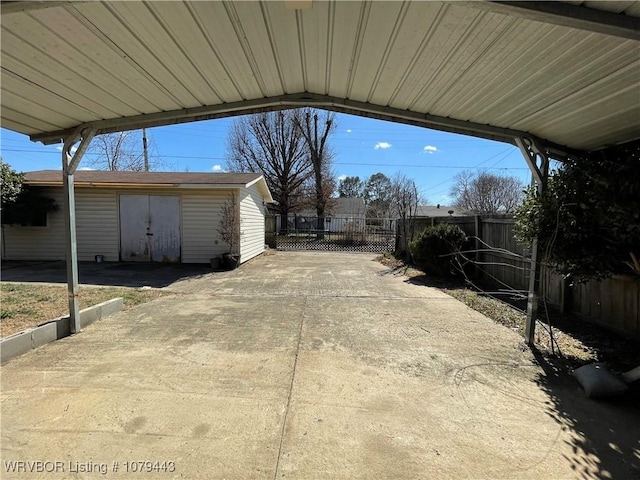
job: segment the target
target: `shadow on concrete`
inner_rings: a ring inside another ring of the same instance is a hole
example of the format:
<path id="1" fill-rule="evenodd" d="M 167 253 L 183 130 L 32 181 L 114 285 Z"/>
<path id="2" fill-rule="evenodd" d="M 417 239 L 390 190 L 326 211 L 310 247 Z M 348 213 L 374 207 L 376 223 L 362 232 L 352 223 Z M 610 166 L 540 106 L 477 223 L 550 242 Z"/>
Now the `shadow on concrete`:
<path id="1" fill-rule="evenodd" d="M 149 286 L 155 288 L 165 287 L 183 279 L 201 277 L 212 272 L 210 265 L 206 264 L 132 263 L 106 262 L 101 263 L 79 262 L 79 284 L 91 285 L 135 287 Z M 60 283 L 65 284 L 67 280 L 66 269 L 66 263 L 62 261 L 46 262 L 29 262 L 3 261 L 2 266 L 2 281 L 50 283 Z"/>
<path id="2" fill-rule="evenodd" d="M 605 400 L 589 399 L 571 373 L 572 369 L 582 364 L 567 358 L 560 358 L 532 349 L 532 353 L 543 372 L 536 377 L 535 382 L 548 398 L 545 410 L 570 435 L 564 436 L 573 453 L 565 457 L 576 474 L 576 478 L 596 478 L 621 479 L 640 478 L 640 381 L 634 382 L 627 393 L 619 397 Z M 618 371 L 624 371 L 640 363 L 640 352 L 637 342 L 570 316 L 557 314 L 553 318 L 554 327 L 579 340 L 598 352 L 598 359 Z M 405 279 L 408 284 L 429 286 L 439 288 L 460 288 L 464 283 L 434 278 L 425 274 Z M 404 275 L 403 268 L 389 270 L 386 274 Z"/>
<path id="3" fill-rule="evenodd" d="M 562 360 L 547 357 L 534 348 L 533 353 L 544 373 L 539 375 L 536 382 L 549 398 L 546 408 L 546 413 L 556 420 L 570 435 L 567 441 L 574 454 L 567 458 L 576 474 L 577 478 L 600 478 L 621 479 L 640 478 L 640 385 L 635 385 L 623 396 L 607 400 L 596 400 L 587 398 L 578 383 L 571 375 Z"/>

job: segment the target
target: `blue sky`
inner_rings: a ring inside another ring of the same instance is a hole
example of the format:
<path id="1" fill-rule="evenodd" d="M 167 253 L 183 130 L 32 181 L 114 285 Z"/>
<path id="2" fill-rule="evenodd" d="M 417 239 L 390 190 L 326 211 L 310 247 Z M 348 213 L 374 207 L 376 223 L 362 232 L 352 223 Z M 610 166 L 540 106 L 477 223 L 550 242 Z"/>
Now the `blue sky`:
<path id="1" fill-rule="evenodd" d="M 362 180 L 379 171 L 390 177 L 400 171 L 414 180 L 429 204 L 449 204 L 453 177 L 462 170 L 486 170 L 498 174 L 515 176 L 529 184 L 530 174 L 522 155 L 517 148 L 508 144 L 344 114 L 337 114 L 337 129 L 330 142 L 335 153 L 334 168 L 336 176 L 359 176 Z M 225 143 L 232 118 L 228 118 L 173 126 L 147 129 L 152 149 L 152 154 L 162 159 L 168 170 L 199 172 L 223 171 L 225 167 Z M 27 136 L 2 129 L 0 133 L 2 159 L 17 171 L 24 171 L 61 168 L 60 145 L 45 146 L 31 142 Z"/>

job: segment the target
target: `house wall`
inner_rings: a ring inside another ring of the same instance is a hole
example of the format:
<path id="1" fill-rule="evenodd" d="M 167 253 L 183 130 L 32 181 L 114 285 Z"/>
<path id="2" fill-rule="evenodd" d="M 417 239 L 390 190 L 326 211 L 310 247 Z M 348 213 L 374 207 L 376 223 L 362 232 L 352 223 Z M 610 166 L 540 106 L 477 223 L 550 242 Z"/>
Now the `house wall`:
<path id="1" fill-rule="evenodd" d="M 185 193 L 182 196 L 182 263 L 208 263 L 210 258 L 229 252 L 229 247 L 222 239 L 218 230 L 222 206 L 229 196 L 230 191 L 211 191 L 209 192 L 197 192 L 189 194 Z"/>
<path id="2" fill-rule="evenodd" d="M 221 208 L 231 190 L 171 189 L 108 189 L 76 187 L 76 224 L 78 255 L 79 261 L 94 261 L 95 255 L 103 255 L 105 261 L 119 261 L 120 232 L 118 206 L 118 194 L 162 195 L 179 195 L 181 200 L 181 263 L 208 263 L 210 258 L 228 252 L 230 248 L 222 240 L 218 231 Z M 57 212 L 49 213 L 46 227 L 3 226 L 2 252 L 3 260 L 65 260 L 64 198 L 62 188 L 48 187 L 42 190 L 45 195 L 55 199 L 60 208 Z M 242 260 L 246 261 L 264 250 L 264 218 L 262 214 L 262 197 L 254 187 L 250 193 L 244 193 L 242 211 L 248 232 L 246 244 L 241 246 L 244 252 Z M 261 235 L 258 243 L 257 235 Z"/>
<path id="3" fill-rule="evenodd" d="M 47 188 L 42 190 L 43 195 L 54 199 L 59 208 L 59 212 L 51 212 L 47 214 L 47 227 L 27 227 L 2 225 L 2 258 L 13 260 L 57 260 L 65 258 L 64 249 L 65 245 L 64 222 L 64 202 L 62 189 Z"/>
<path id="4" fill-rule="evenodd" d="M 245 262 L 264 252 L 265 238 L 265 226 L 263 198 L 262 196 L 254 185 L 246 189 L 242 189 L 239 194 L 240 220 L 241 235 L 240 240 L 240 248 L 241 262 Z"/>

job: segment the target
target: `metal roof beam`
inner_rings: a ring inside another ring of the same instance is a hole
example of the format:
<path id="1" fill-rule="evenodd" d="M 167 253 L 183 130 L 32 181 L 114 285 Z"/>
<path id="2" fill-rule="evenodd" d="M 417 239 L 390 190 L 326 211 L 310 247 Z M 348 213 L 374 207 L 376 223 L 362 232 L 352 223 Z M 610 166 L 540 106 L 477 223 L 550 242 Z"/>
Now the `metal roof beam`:
<path id="1" fill-rule="evenodd" d="M 632 40 L 640 41 L 640 19 L 635 17 L 558 2 L 542 1 L 472 1 L 464 2 L 466 6 L 540 22 L 583 30 Z"/>
<path id="2" fill-rule="evenodd" d="M 30 140 L 50 144 L 58 143 L 79 128 L 91 127 L 97 134 L 101 134 L 221 118 L 254 113 L 307 106 L 383 120 L 423 127 L 447 132 L 467 135 L 514 144 L 516 137 L 532 137 L 529 133 L 510 129 L 416 112 L 329 96 L 306 93 L 302 93 L 193 108 L 98 121 L 68 129 L 32 135 Z M 560 160 L 577 153 L 563 146 L 537 139 L 540 143 L 545 145 L 551 155 Z"/>

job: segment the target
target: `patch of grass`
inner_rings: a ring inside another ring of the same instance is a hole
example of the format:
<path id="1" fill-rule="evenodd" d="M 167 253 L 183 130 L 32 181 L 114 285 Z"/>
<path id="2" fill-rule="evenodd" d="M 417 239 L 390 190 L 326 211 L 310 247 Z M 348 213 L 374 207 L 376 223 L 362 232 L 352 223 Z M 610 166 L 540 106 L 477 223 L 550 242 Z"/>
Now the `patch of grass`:
<path id="1" fill-rule="evenodd" d="M 480 295 L 475 291 L 465 288 L 442 288 L 441 290 L 457 299 L 473 309 L 479 312 L 497 322 L 522 334 L 524 334 L 526 319 L 525 313 L 517 310 L 506 304 L 490 297 L 484 295 Z"/>
<path id="2" fill-rule="evenodd" d="M 0 336 L 5 337 L 67 314 L 68 310 L 67 286 L 60 285 L 14 284 L 2 282 L 0 292 L 0 300 L 2 307 L 0 311 Z M 144 290 L 140 289 L 111 287 L 106 288 L 86 287 L 81 286 L 79 290 L 80 310 L 117 297 L 122 297 L 124 302 L 124 310 L 159 297 L 162 292 L 152 289 Z"/>

